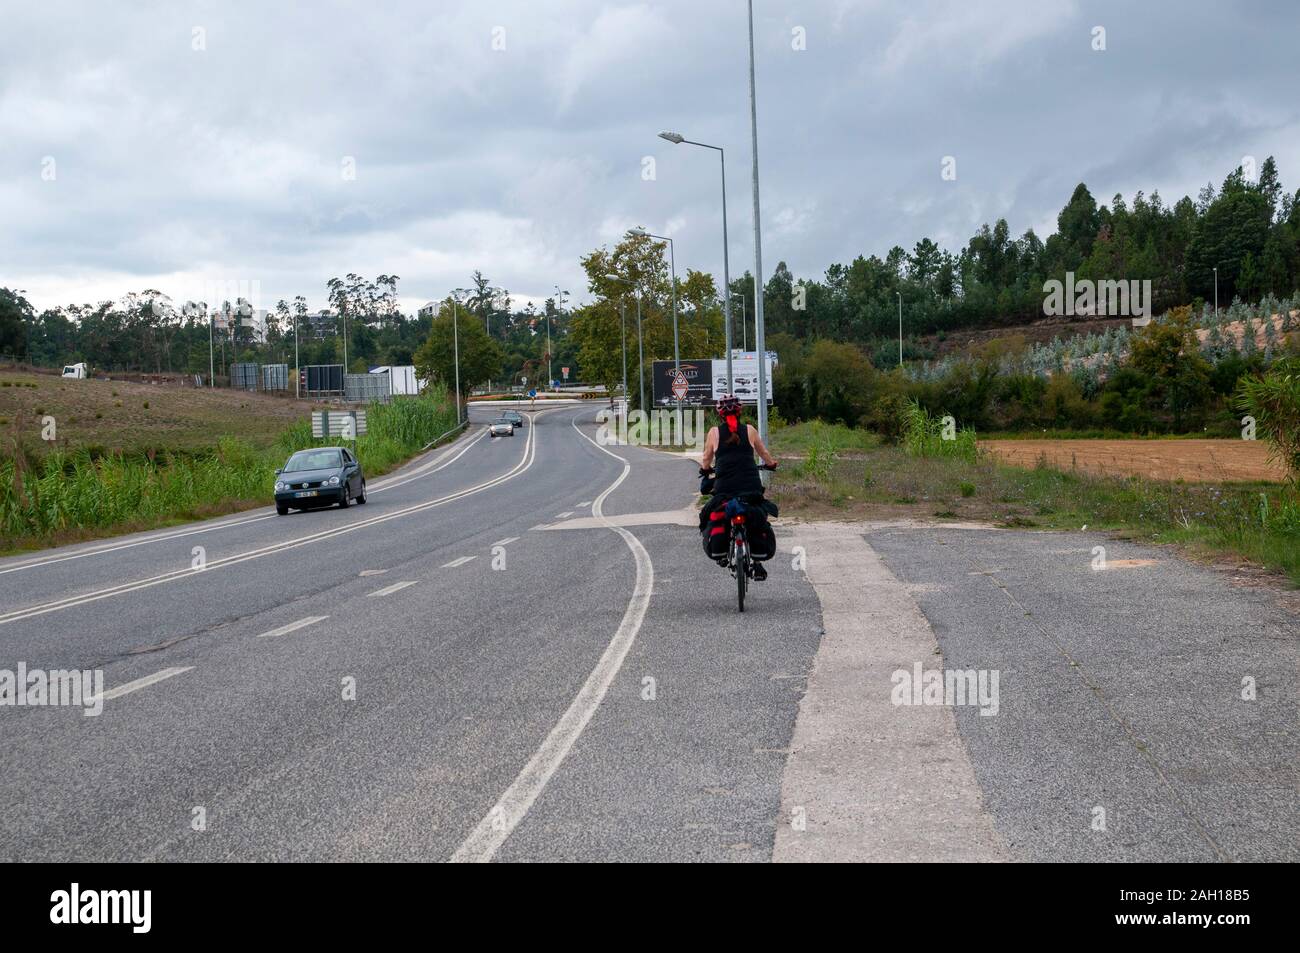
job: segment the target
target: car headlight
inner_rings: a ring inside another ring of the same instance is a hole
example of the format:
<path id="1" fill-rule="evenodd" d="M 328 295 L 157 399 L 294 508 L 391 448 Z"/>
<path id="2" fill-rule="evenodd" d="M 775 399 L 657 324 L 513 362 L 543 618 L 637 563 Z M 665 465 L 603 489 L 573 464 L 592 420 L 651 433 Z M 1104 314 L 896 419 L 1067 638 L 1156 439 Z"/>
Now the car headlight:
<path id="1" fill-rule="evenodd" d="M 287 484 L 282 481 L 277 481 L 274 487 L 276 491 L 282 491 L 288 488 Z"/>
<path id="2" fill-rule="evenodd" d="M 339 485 L 340 481 L 340 477 L 336 475 L 331 477 L 328 481 L 328 485 L 333 486 Z"/>

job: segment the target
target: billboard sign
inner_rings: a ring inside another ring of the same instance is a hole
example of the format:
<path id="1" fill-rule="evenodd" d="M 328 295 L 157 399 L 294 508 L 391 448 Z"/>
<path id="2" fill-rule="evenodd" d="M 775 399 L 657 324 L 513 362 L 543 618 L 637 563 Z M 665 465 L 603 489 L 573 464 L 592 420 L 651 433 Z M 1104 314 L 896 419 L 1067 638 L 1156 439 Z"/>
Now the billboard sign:
<path id="1" fill-rule="evenodd" d="M 687 384 L 682 406 L 712 406 L 727 389 L 726 359 L 681 361 L 681 375 Z M 653 407 L 674 407 L 678 403 L 674 385 L 679 389 L 674 361 L 669 360 L 653 362 Z M 748 358 L 733 358 L 733 379 L 736 396 L 745 404 L 757 404 L 758 386 L 757 382 L 758 362 L 753 351 Z M 768 388 L 767 403 L 772 404 L 771 383 L 775 355 L 770 352 L 766 363 Z"/>

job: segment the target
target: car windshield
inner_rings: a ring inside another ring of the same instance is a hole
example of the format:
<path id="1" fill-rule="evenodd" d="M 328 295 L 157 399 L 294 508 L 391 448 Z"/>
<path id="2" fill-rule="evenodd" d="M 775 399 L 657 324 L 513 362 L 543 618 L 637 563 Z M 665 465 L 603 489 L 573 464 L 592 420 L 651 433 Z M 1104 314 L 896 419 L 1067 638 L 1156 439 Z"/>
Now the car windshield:
<path id="1" fill-rule="evenodd" d="M 335 468 L 341 466 L 341 451 L 334 449 L 317 449 L 298 452 L 292 455 L 284 467 L 284 471 L 301 471 L 319 469 Z"/>

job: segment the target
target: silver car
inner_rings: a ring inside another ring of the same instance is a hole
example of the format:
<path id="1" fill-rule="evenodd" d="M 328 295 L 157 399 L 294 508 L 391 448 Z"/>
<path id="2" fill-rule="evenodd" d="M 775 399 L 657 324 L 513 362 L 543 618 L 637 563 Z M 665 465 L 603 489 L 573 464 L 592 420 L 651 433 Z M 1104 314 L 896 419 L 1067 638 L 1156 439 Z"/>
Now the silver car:
<path id="1" fill-rule="evenodd" d="M 499 436 L 513 436 L 515 427 L 514 423 L 506 417 L 500 417 L 492 422 L 489 428 L 490 437 L 495 438 Z"/>

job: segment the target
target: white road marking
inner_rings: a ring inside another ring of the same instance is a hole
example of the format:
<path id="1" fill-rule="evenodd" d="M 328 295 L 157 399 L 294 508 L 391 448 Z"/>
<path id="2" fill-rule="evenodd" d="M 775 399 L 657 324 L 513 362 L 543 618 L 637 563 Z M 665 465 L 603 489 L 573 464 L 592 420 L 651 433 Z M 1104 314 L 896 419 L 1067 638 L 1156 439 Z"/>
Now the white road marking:
<path id="1" fill-rule="evenodd" d="M 585 507 L 590 506 L 592 501 L 584 501 L 578 504 L 581 507 Z"/>
<path id="2" fill-rule="evenodd" d="M 477 558 L 477 556 L 464 556 L 445 564 L 440 568 L 454 568 L 465 564 Z"/>
<path id="3" fill-rule="evenodd" d="M 104 692 L 101 699 L 106 701 L 118 698 L 130 693 L 191 670 L 193 666 L 175 667 L 168 668 L 151 675 L 138 679 Z"/>
<path id="4" fill-rule="evenodd" d="M 359 576 L 362 577 L 384 574 L 389 571 L 385 569 L 369 569 L 360 571 Z"/>
<path id="5" fill-rule="evenodd" d="M 523 456 L 513 469 L 495 478 L 443 497 L 401 508 L 388 513 L 321 531 L 301 538 L 268 545 L 258 549 L 208 562 L 203 571 L 207 572 L 329 539 L 461 499 L 503 483 L 527 471 L 536 460 L 536 444 L 533 438 L 534 430 L 530 429 Z M 185 567 L 131 583 L 124 583 L 87 593 L 0 614 L 1 625 L 136 591 L 194 575 L 198 570 Z"/>
<path id="6" fill-rule="evenodd" d="M 369 593 L 369 597 L 379 597 L 386 596 L 418 583 L 415 581 L 402 581 Z"/>
<path id="7" fill-rule="evenodd" d="M 647 611 L 654 581 L 653 565 L 647 550 L 630 531 L 611 524 L 610 528 L 621 536 L 632 551 L 636 562 L 636 579 L 633 593 L 619 627 L 599 660 L 569 707 L 515 780 L 452 856 L 451 862 L 488 862 L 524 817 L 568 754 L 597 709 L 626 657 Z M 571 421 L 575 430 L 599 449 L 623 463 L 622 474 L 594 501 L 594 515 L 603 519 L 603 502 L 627 477 L 631 469 L 630 463 L 599 444 L 576 427 L 576 416 Z"/>
<path id="8" fill-rule="evenodd" d="M 565 519 L 573 515 L 573 511 L 566 511 L 556 515 L 555 519 Z"/>
<path id="9" fill-rule="evenodd" d="M 324 620 L 329 616 L 310 616 L 285 625 L 267 632 L 262 633 L 257 637 L 274 637 L 281 636 Z"/>
<path id="10" fill-rule="evenodd" d="M 509 537 L 490 544 L 494 547 L 499 546 L 504 546 L 509 544 L 519 539 L 519 537 Z"/>

